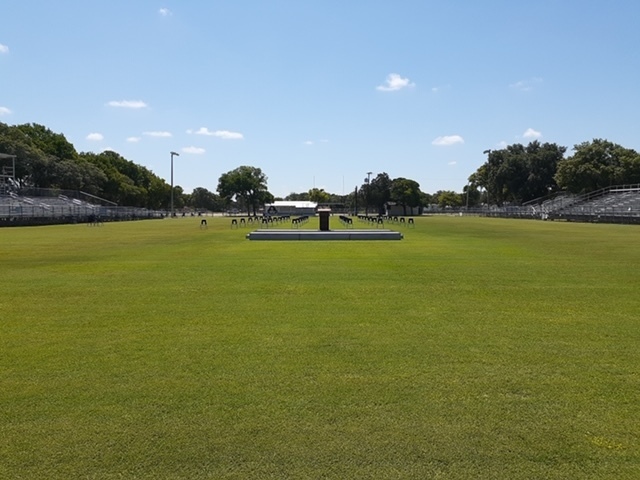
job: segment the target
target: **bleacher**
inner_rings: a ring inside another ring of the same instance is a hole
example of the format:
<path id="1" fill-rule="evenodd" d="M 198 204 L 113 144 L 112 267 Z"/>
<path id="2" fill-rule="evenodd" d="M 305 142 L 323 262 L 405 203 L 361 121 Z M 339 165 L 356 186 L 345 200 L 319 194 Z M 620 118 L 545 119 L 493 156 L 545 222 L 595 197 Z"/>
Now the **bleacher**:
<path id="1" fill-rule="evenodd" d="M 130 220 L 150 218 L 159 218 L 163 216 L 161 212 L 135 207 L 120 207 L 116 205 L 101 205 L 62 194 L 52 196 L 20 195 L 14 192 L 10 192 L 6 195 L 0 195 L 0 226 L 27 225 L 38 225 L 68 223 L 94 223 L 98 221 Z"/>
<path id="2" fill-rule="evenodd" d="M 640 186 L 616 186 L 590 193 L 576 198 L 574 202 L 556 209 L 550 213 L 550 219 L 563 219 L 573 221 L 580 221 L 610 223 L 640 223 Z"/>
<path id="3" fill-rule="evenodd" d="M 540 205 L 540 212 L 546 214 L 551 213 L 559 209 L 568 207 L 572 205 L 577 202 L 577 197 L 574 195 L 566 193 L 562 193 L 553 197 L 543 201 Z"/>
<path id="4" fill-rule="evenodd" d="M 489 217 L 558 220 L 586 222 L 613 223 L 640 224 L 640 184 L 613 186 L 580 195 L 576 195 L 563 192 L 535 199 L 520 205 L 513 205 L 493 206 L 486 210 L 481 210 L 478 214 Z"/>
<path id="5" fill-rule="evenodd" d="M 33 197 L 21 196 L 12 192 L 9 195 L 0 197 L 0 217 L 48 217 L 87 216 L 94 213 L 96 206 L 76 199 L 71 199 L 62 195 L 55 197 Z"/>

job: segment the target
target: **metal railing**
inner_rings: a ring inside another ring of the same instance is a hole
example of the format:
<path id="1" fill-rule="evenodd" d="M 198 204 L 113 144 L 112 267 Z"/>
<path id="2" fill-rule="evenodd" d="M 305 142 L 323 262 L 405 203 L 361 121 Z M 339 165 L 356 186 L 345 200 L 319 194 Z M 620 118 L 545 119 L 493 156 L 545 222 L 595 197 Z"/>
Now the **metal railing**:
<path id="1" fill-rule="evenodd" d="M 30 196 L 23 196 L 12 192 L 7 195 L 0 195 L 0 226 L 19 225 L 34 225 L 90 222 L 98 219 L 103 222 L 108 221 L 137 220 L 141 219 L 162 218 L 166 216 L 166 212 L 152 210 L 144 208 L 126 206 L 110 205 L 93 204 L 77 198 L 70 197 L 62 193 L 54 197 Z"/>

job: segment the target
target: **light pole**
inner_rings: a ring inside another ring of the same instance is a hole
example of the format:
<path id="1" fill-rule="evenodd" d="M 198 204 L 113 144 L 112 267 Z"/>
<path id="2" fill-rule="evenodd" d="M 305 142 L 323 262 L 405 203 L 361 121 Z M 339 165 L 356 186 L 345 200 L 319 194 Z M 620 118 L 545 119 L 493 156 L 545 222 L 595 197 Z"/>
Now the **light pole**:
<path id="1" fill-rule="evenodd" d="M 367 188 L 365 198 L 365 203 L 366 201 L 365 208 L 365 213 L 367 217 L 368 215 L 369 198 L 370 194 L 370 177 L 372 173 L 373 172 L 367 172 L 367 180 L 366 178 Z"/>
<path id="2" fill-rule="evenodd" d="M 174 156 L 179 156 L 179 154 L 175 152 L 171 151 L 173 152 L 170 152 L 171 158 L 171 216 L 173 219 L 174 215 L 174 194 L 173 175 L 173 160 Z"/>
<path id="3" fill-rule="evenodd" d="M 489 211 L 489 200 L 488 183 L 489 183 L 487 178 L 485 187 L 486 199 L 487 208 Z M 489 159 L 492 149 L 488 149 L 482 152 L 487 155 Z"/>
<path id="4" fill-rule="evenodd" d="M 469 204 L 469 183 L 468 181 L 466 188 L 466 209 L 465 209 L 468 214 Z"/>

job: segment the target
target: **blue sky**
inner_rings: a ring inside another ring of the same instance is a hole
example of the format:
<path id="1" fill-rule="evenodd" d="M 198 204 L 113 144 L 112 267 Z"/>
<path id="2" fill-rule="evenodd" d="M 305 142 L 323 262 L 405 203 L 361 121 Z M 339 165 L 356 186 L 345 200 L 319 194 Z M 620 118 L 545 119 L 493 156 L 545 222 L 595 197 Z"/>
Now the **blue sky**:
<path id="1" fill-rule="evenodd" d="M 277 197 L 318 187 L 337 194 L 349 193 L 371 172 L 418 180 L 423 191 L 462 190 L 468 178 L 485 160 L 483 150 L 536 140 L 568 146 L 601 137 L 640 151 L 639 83 L 640 79 L 640 3 L 636 0 L 541 0 L 534 2 L 491 0 L 426 1 L 408 0 L 288 0 L 162 1 L 4 0 L 0 6 L 0 121 L 9 124 L 38 123 L 64 135 L 81 151 L 112 150 L 170 180 L 170 150 L 181 153 L 174 161 L 174 182 L 188 192 L 199 186 L 215 191 L 219 175 L 244 164 L 259 167 L 267 174 L 269 189 Z"/>

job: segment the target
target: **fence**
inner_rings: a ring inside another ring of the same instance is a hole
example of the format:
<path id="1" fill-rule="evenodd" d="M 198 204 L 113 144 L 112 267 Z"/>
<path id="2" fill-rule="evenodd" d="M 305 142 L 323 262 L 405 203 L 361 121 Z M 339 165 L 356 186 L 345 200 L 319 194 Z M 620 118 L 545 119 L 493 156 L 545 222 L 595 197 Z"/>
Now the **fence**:
<path id="1" fill-rule="evenodd" d="M 46 196 L 38 195 L 28 196 L 23 193 L 37 194 L 51 193 L 51 190 L 32 190 L 20 191 L 20 195 L 11 191 L 8 195 L 0 195 L 0 226 L 37 225 L 86 222 L 90 223 L 98 220 L 102 222 L 109 221 L 135 220 L 165 217 L 165 212 L 156 211 L 137 207 L 122 207 L 105 200 L 85 194 L 86 198 L 91 198 L 102 203 L 91 203 L 76 197 L 83 197 L 75 192 L 59 193 L 55 196 Z"/>
<path id="2" fill-rule="evenodd" d="M 520 206 L 487 206 L 468 208 L 463 207 L 443 209 L 432 207 L 425 213 L 438 214 L 458 214 L 505 218 L 560 220 L 581 222 L 604 223 L 640 224 L 640 184 L 614 186 L 581 195 L 572 195 L 564 193 L 537 199 Z"/>

